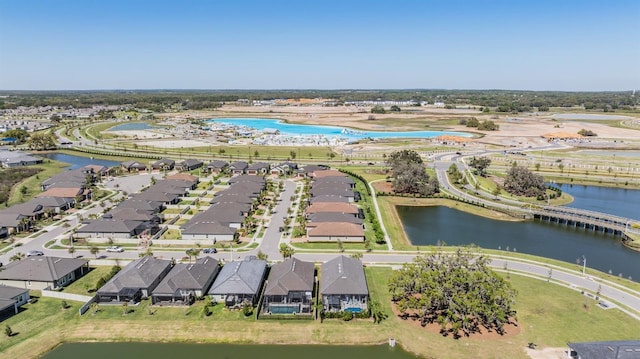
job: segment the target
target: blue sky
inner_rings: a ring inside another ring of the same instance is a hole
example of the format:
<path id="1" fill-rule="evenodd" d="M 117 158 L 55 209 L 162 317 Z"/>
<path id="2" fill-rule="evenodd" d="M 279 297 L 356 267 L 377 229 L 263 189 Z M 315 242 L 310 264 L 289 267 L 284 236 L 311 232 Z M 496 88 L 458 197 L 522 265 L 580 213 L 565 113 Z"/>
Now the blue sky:
<path id="1" fill-rule="evenodd" d="M 587 91 L 640 89 L 640 0 L 595 1 L 586 0 L 550 1 L 455 0 L 339 1 L 241 1 L 174 1 L 0 0 L 0 89 L 30 90 L 85 89 L 309 89 L 380 88 L 495 89 Z"/>

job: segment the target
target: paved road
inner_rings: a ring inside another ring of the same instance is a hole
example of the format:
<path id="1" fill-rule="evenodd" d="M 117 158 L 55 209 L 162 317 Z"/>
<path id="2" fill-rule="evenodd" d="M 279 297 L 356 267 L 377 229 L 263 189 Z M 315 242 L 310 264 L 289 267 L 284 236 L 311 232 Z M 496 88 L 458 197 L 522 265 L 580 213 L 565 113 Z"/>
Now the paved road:
<path id="1" fill-rule="evenodd" d="M 270 260 L 282 260 L 282 257 L 279 251 L 279 247 L 282 233 L 279 231 L 280 227 L 284 227 L 284 219 L 287 215 L 287 211 L 291 206 L 291 197 L 295 194 L 296 184 L 293 180 L 288 179 L 283 181 L 284 185 L 283 191 L 281 193 L 279 203 L 274 208 L 274 213 L 271 217 L 271 220 L 268 227 L 265 232 L 260 244 L 259 250 L 266 254 Z M 253 252 L 258 253 L 255 249 Z"/>

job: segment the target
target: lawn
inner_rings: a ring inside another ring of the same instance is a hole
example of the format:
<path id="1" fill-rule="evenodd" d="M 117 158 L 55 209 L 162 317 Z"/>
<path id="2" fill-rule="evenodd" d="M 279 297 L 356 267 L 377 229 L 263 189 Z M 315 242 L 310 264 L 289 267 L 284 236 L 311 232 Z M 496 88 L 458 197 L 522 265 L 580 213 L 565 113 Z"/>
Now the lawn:
<path id="1" fill-rule="evenodd" d="M 576 291 L 539 280 L 512 274 L 510 281 L 518 293 L 516 306 L 521 333 L 511 337 L 487 340 L 477 339 L 454 339 L 425 331 L 424 329 L 393 316 L 386 285 L 392 273 L 390 267 L 367 267 L 365 271 L 372 299 L 378 301 L 389 318 L 377 325 L 370 320 L 356 320 L 345 322 L 340 320 L 310 321 L 255 321 L 254 316 L 245 318 L 240 311 L 228 311 L 221 305 L 214 306 L 210 316 L 202 317 L 203 302 L 199 301 L 189 308 L 149 307 L 149 300 L 126 308 L 129 313 L 125 315 L 123 306 L 99 305 L 100 311 L 94 315 L 89 312 L 80 318 L 77 313 L 79 303 L 69 301 L 71 308 L 63 310 L 59 299 L 42 298 L 36 304 L 27 304 L 24 311 L 2 322 L 19 334 L 0 342 L 0 358 L 34 357 L 63 341 L 168 341 L 210 343 L 332 344 L 377 344 L 386 342 L 389 337 L 394 337 L 406 349 L 426 357 L 453 358 L 527 358 L 524 349 L 529 341 L 541 346 L 563 346 L 569 341 L 632 339 L 640 330 L 640 322 L 625 315 L 616 309 L 604 310 L 589 302 L 588 310 L 584 310 L 585 297 Z"/>
<path id="2" fill-rule="evenodd" d="M 100 266 L 96 267 L 92 267 L 92 269 L 89 273 L 72 283 L 68 286 L 64 288 L 64 293 L 69 293 L 92 296 L 93 294 L 86 289 L 88 288 L 92 290 L 92 291 L 96 289 L 95 286 L 99 278 L 103 277 L 108 274 L 111 270 L 112 266 Z"/>

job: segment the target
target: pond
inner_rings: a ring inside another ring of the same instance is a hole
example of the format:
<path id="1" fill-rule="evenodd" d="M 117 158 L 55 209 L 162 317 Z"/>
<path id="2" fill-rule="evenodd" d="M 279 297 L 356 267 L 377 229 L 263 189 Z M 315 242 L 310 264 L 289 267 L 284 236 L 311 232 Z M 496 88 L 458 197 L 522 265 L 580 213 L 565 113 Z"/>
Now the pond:
<path id="1" fill-rule="evenodd" d="M 515 251 L 574 263 L 584 255 L 587 259 L 588 266 L 606 273 L 611 270 L 614 275 L 630 276 L 637 282 L 640 278 L 640 254 L 622 245 L 620 237 L 553 223 L 533 221 L 521 222 L 506 222 L 489 219 L 442 206 L 425 207 L 397 206 L 398 213 L 410 242 L 414 245 L 436 245 L 439 241 L 451 245 L 462 245 L 475 244 L 483 248 Z"/>
<path id="2" fill-rule="evenodd" d="M 128 123 L 120 124 L 110 128 L 109 129 L 108 131 L 126 131 L 145 130 L 152 129 L 157 127 L 144 122 L 131 122 L 133 123 Z"/>
<path id="3" fill-rule="evenodd" d="M 40 156 L 57 161 L 68 163 L 71 165 L 67 168 L 72 170 L 83 167 L 89 165 L 99 165 L 108 167 L 112 167 L 120 165 L 120 163 L 114 161 L 98 159 L 92 159 L 94 158 L 73 155 L 62 153 L 54 152 L 50 152 L 52 153 L 40 154 Z"/>
<path id="4" fill-rule="evenodd" d="M 573 196 L 574 201 L 566 206 L 570 207 L 593 211 L 609 214 L 632 219 L 640 220 L 640 190 L 634 189 L 618 188 L 565 184 L 553 184 L 563 191 Z"/>
<path id="5" fill-rule="evenodd" d="M 461 132 L 439 131 L 367 131 L 353 130 L 341 127 L 331 126 L 291 124 L 275 119 L 243 118 L 219 118 L 208 121 L 214 123 L 220 123 L 235 126 L 242 126 L 259 130 L 270 129 L 276 130 L 283 134 L 295 136 L 310 136 L 321 135 L 327 137 L 333 137 L 338 136 L 352 140 L 366 138 L 380 139 L 387 138 L 431 138 L 444 135 L 467 137 L 472 137 L 472 134 Z"/>
<path id="6" fill-rule="evenodd" d="M 159 359 L 192 358 L 274 359 L 291 358 L 318 359 L 351 359 L 355 358 L 378 359 L 405 359 L 416 358 L 416 356 L 408 353 L 397 347 L 392 348 L 387 345 L 371 346 L 343 346 L 321 345 L 257 345 L 205 344 L 163 343 L 119 343 L 75 343 L 63 344 L 44 356 L 44 359 L 88 358 L 95 359 L 130 359 L 150 358 Z"/>

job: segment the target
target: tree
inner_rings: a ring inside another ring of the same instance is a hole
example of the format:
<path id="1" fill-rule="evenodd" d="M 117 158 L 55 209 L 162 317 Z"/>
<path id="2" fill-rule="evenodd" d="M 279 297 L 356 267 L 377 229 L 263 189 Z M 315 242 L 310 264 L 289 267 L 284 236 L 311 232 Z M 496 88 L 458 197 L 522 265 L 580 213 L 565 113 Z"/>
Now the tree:
<path id="1" fill-rule="evenodd" d="M 36 150 L 40 150 L 55 149 L 57 145 L 56 144 L 57 140 L 54 134 L 50 133 L 38 132 L 34 132 L 29 138 L 26 143 L 29 149 Z"/>
<path id="2" fill-rule="evenodd" d="M 2 135 L 2 137 L 7 138 L 13 138 L 17 139 L 18 143 L 22 143 L 29 137 L 29 133 L 25 130 L 21 129 L 12 129 L 5 131 Z"/>
<path id="3" fill-rule="evenodd" d="M 544 196 L 546 189 L 543 177 L 529 171 L 526 167 L 520 166 L 515 166 L 510 168 L 504 182 L 504 189 L 511 194 L 529 197 L 533 197 Z"/>
<path id="4" fill-rule="evenodd" d="M 293 160 L 295 160 L 297 155 L 296 151 L 292 150 L 291 150 L 289 154 L 290 154 L 290 158 Z"/>
<path id="5" fill-rule="evenodd" d="M 268 254 L 265 253 L 260 250 L 259 250 L 256 256 L 259 259 L 264 260 L 268 260 Z"/>
<path id="6" fill-rule="evenodd" d="M 462 174 L 455 163 L 452 163 L 447 171 L 450 180 L 455 184 L 459 184 L 463 183 L 464 178 Z"/>
<path id="7" fill-rule="evenodd" d="M 68 248 L 68 251 L 72 258 L 74 258 L 74 254 L 76 251 L 75 247 L 73 246 L 72 246 Z"/>
<path id="8" fill-rule="evenodd" d="M 474 116 L 466 121 L 466 126 L 469 127 L 478 127 L 479 125 L 479 121 Z"/>
<path id="9" fill-rule="evenodd" d="M 291 247 L 289 246 L 285 243 L 281 243 L 279 249 L 279 250 L 281 254 L 285 259 L 288 258 L 292 257 L 295 252 L 295 250 Z"/>
<path id="10" fill-rule="evenodd" d="M 597 134 L 590 130 L 582 129 L 577 133 L 580 135 L 588 137 L 593 137 L 597 136 Z"/>
<path id="11" fill-rule="evenodd" d="M 351 255 L 351 257 L 355 259 L 360 260 L 362 259 L 363 255 L 361 252 L 356 252 Z"/>
<path id="12" fill-rule="evenodd" d="M 13 336 L 14 334 L 12 328 L 8 325 L 5 326 L 5 331 L 4 331 L 6 336 L 9 337 Z"/>
<path id="13" fill-rule="evenodd" d="M 417 256 L 412 263 L 405 264 L 401 270 L 395 271 L 389 282 L 389 289 L 402 319 L 415 318 L 424 326 L 430 323 L 438 323 L 441 327 L 441 334 L 446 335 L 451 334 L 456 338 L 480 331 L 482 327 L 504 334 L 504 325 L 510 323 L 517 313 L 514 309 L 516 291 L 501 277 L 489 268 L 490 258 L 472 253 L 470 248 L 458 250 L 453 254 L 437 251 L 429 255 Z"/>
<path id="14" fill-rule="evenodd" d="M 402 193 L 424 195 L 430 195 L 439 192 L 439 185 L 435 177 L 430 179 L 423 166 L 422 160 L 420 156 L 417 152 L 410 150 L 400 150 L 392 153 L 386 158 L 386 162 L 391 168 L 393 179 L 394 192 L 398 193 Z"/>
<path id="15" fill-rule="evenodd" d="M 486 170 L 489 166 L 491 162 L 491 159 L 487 157 L 479 157 L 479 158 L 474 156 L 471 160 L 470 159 L 469 166 L 470 166 L 476 170 L 476 174 L 482 177 L 486 177 Z"/>
<path id="16" fill-rule="evenodd" d="M 391 112 L 399 112 L 401 111 L 400 107 L 396 105 L 392 105 L 390 109 Z"/>
<path id="17" fill-rule="evenodd" d="M 373 114 L 385 114 L 386 112 L 383 106 L 379 105 L 375 105 L 377 106 L 372 107 L 371 112 Z"/>
<path id="18" fill-rule="evenodd" d="M 99 252 L 99 248 L 97 247 L 98 246 L 92 245 L 89 250 L 91 254 L 95 256 L 97 259 L 97 255 Z"/>

